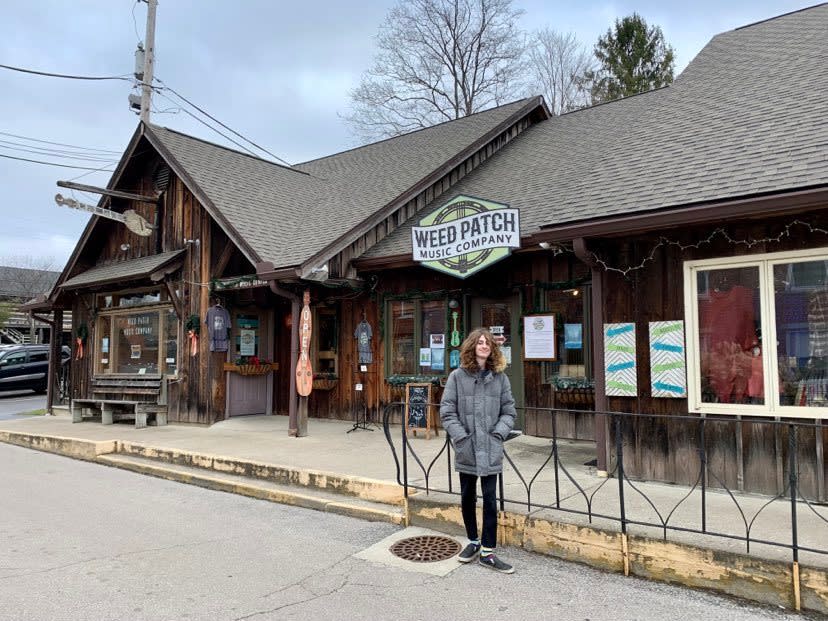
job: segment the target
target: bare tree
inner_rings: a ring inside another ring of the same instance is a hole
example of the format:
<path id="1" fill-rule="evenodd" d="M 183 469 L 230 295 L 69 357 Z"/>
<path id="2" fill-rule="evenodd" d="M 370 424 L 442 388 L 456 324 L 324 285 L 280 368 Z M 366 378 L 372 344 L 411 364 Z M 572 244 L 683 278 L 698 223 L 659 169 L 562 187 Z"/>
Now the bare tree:
<path id="1" fill-rule="evenodd" d="M 360 85 L 350 93 L 353 109 L 345 117 L 356 135 L 367 140 L 394 136 L 472 114 L 518 97 L 525 44 L 525 38 L 517 23 L 522 11 L 512 8 L 510 0 L 402 0 L 388 15 L 377 36 L 378 51 L 372 68 L 363 75 Z"/>
<path id="2" fill-rule="evenodd" d="M 595 67 L 595 59 L 583 44 L 579 43 L 573 33 L 564 34 L 547 27 L 533 34 L 529 51 L 529 73 L 531 77 L 530 88 L 533 93 L 542 93 L 551 112 L 556 115 L 591 105 L 591 99 L 586 77 L 588 72 L 593 71 Z"/>
<path id="3" fill-rule="evenodd" d="M 10 300 L 25 301 L 47 292 L 51 289 L 58 275 L 55 264 L 54 259 L 29 256 L 13 256 L 0 259 L 0 299 L 4 298 Z"/>

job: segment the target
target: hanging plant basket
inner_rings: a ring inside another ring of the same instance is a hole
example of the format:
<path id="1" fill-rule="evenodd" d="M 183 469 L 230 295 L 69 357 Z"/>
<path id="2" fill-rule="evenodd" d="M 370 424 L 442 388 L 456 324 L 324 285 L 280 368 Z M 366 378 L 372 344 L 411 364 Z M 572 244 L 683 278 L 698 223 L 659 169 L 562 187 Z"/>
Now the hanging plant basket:
<path id="1" fill-rule="evenodd" d="M 244 376 L 254 376 L 265 375 L 278 369 L 278 364 L 273 363 L 269 364 L 261 364 L 257 365 L 249 364 L 238 365 L 231 363 L 224 363 L 224 370 L 227 371 L 237 373 Z"/>

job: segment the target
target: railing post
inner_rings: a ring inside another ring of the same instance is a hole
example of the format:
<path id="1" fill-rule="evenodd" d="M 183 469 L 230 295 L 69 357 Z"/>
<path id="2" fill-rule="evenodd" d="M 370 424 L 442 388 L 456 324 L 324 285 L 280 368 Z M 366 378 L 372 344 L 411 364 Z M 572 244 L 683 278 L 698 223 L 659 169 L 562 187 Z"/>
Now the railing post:
<path id="1" fill-rule="evenodd" d="M 619 488 L 619 495 L 621 526 L 622 534 L 626 534 L 626 520 L 623 478 L 624 478 L 623 455 L 623 443 L 621 425 L 621 416 L 613 416 L 615 424 L 616 446 L 617 473 Z"/>
<path id="2" fill-rule="evenodd" d="M 504 486 L 504 478 L 502 470 L 498 475 L 499 491 L 499 496 L 500 510 L 501 512 L 505 511 Z"/>
<path id="3" fill-rule="evenodd" d="M 798 464 L 797 455 L 798 446 L 797 439 L 797 427 L 793 424 L 789 424 L 789 473 L 791 508 L 791 517 L 792 551 L 793 555 L 792 574 L 794 602 L 794 606 L 797 611 L 801 610 L 801 603 L 799 577 L 797 515 L 798 475 L 797 468 Z"/>
<path id="4" fill-rule="evenodd" d="M 556 419 L 557 410 L 553 410 L 552 415 L 553 450 L 554 471 L 555 489 L 556 508 L 560 508 L 559 472 L 559 460 L 557 440 Z"/>
<path id="5" fill-rule="evenodd" d="M 705 424 L 706 420 L 703 416 L 700 420 L 699 447 L 700 468 L 701 490 L 701 510 L 702 532 L 706 532 L 706 459 L 705 436 Z"/>
<path id="6" fill-rule="evenodd" d="M 403 475 L 404 497 L 407 498 L 408 496 L 407 463 L 407 434 L 406 423 L 403 419 L 402 430 L 402 438 L 403 442 L 402 451 L 403 471 Z"/>
<path id="7" fill-rule="evenodd" d="M 629 548 L 626 524 L 626 517 L 623 480 L 624 478 L 623 453 L 623 444 L 621 424 L 621 416 L 615 416 L 616 450 L 617 468 L 619 488 L 619 497 L 621 524 L 622 558 L 624 572 L 625 576 L 629 576 L 630 570 Z"/>
<path id="8" fill-rule="evenodd" d="M 448 485 L 448 489 L 451 494 L 453 492 L 452 481 L 451 452 L 451 443 L 447 433 L 446 434 L 446 441 L 447 449 L 446 453 L 447 455 L 447 467 Z"/>

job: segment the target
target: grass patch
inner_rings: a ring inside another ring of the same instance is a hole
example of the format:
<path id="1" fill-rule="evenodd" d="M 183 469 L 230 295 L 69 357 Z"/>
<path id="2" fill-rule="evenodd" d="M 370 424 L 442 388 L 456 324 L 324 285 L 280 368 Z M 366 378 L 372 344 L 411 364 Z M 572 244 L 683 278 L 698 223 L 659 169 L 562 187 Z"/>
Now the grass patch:
<path id="1" fill-rule="evenodd" d="M 38 410 L 34 410 L 25 412 L 21 412 L 16 415 L 23 416 L 42 416 L 46 414 L 48 410 L 44 409 L 36 409 Z"/>

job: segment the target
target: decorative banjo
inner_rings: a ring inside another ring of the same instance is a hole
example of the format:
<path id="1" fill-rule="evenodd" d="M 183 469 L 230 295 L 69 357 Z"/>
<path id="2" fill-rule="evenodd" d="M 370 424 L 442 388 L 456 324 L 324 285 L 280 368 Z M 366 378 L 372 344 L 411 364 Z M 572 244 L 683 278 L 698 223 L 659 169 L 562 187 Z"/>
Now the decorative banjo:
<path id="1" fill-rule="evenodd" d="M 146 237 L 151 235 L 155 227 L 150 224 L 143 217 L 133 210 L 126 210 L 122 213 L 96 206 L 86 204 L 70 198 L 65 198 L 60 194 L 55 195 L 55 202 L 59 205 L 66 206 L 75 209 L 92 213 L 99 216 L 124 223 L 127 228 L 134 233 L 140 236 Z"/>
<path id="2" fill-rule="evenodd" d="M 306 397 L 312 392 L 313 374 L 311 363 L 309 355 L 312 330 L 312 318 L 309 306 L 310 302 L 310 295 L 309 291 L 305 291 L 303 297 L 303 306 L 300 317 L 300 353 L 296 367 L 296 389 L 299 396 Z"/>

